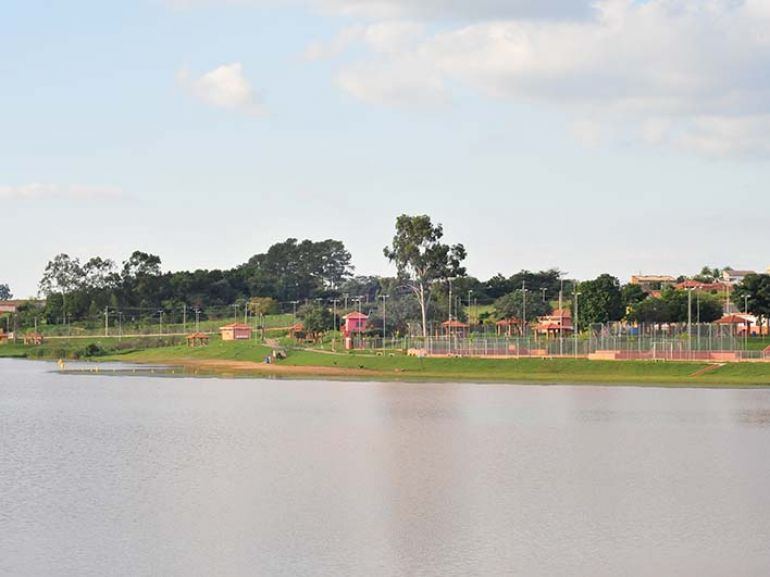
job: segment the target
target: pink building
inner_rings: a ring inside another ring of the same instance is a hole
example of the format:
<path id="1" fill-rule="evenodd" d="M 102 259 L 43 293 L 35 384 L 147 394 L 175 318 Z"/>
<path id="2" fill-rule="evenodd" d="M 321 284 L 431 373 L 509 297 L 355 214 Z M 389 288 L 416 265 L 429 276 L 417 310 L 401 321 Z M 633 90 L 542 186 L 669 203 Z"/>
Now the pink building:
<path id="1" fill-rule="evenodd" d="M 368 316 L 358 312 L 352 312 L 342 318 L 346 322 L 342 327 L 342 332 L 344 337 L 351 337 L 357 333 L 359 334 L 365 331 L 368 321 Z"/>
<path id="2" fill-rule="evenodd" d="M 222 341 L 247 340 L 251 339 L 252 333 L 252 328 L 248 325 L 240 323 L 234 323 L 219 328 L 221 335 Z"/>

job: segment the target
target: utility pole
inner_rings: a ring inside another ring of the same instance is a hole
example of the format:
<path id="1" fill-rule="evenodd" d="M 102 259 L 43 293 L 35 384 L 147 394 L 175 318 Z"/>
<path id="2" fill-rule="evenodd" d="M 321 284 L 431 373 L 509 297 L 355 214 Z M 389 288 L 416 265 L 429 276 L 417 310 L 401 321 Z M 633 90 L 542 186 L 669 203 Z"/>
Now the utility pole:
<path id="1" fill-rule="evenodd" d="M 200 332 L 199 321 L 200 312 L 201 312 L 199 308 L 196 307 L 195 312 L 194 310 L 196 317 L 196 332 Z"/>
<path id="2" fill-rule="evenodd" d="M 688 289 L 688 290 L 688 346 L 691 352 L 692 350 L 692 292 L 693 288 Z"/>
<path id="3" fill-rule="evenodd" d="M 382 294 L 381 297 L 383 301 L 382 318 L 383 345 L 383 349 L 384 347 L 384 342 L 386 335 L 386 307 L 385 302 L 388 297 L 388 295 L 387 295 Z"/>
<path id="4" fill-rule="evenodd" d="M 186 327 L 186 310 L 187 308 L 186 303 L 183 303 L 183 331 L 186 335 L 187 332 Z"/>
<path id="5" fill-rule="evenodd" d="M 563 310 L 563 287 L 564 281 L 561 277 L 561 272 L 559 275 L 560 286 L 559 295 L 559 352 L 561 357 L 563 354 L 563 321 L 564 317 Z"/>
<path id="6" fill-rule="evenodd" d="M 236 303 L 232 305 L 234 309 L 234 323 L 237 323 L 238 321 L 238 304 Z"/>
<path id="7" fill-rule="evenodd" d="M 344 310 L 347 310 L 348 306 L 348 303 L 349 293 L 344 293 Z"/>
<path id="8" fill-rule="evenodd" d="M 527 290 L 525 286 L 525 281 L 522 281 L 522 317 L 523 315 L 522 322 L 522 336 L 526 336 L 527 325 L 526 318 L 526 294 Z"/>
<path id="9" fill-rule="evenodd" d="M 333 306 L 333 330 L 336 331 L 338 330 L 337 319 L 337 304 L 340 302 L 339 299 L 334 299 L 332 300 Z"/>
<path id="10" fill-rule="evenodd" d="M 471 294 L 472 296 L 473 290 L 469 288 L 468 293 L 468 312 L 467 319 L 469 327 L 469 331 L 470 333 L 471 322 L 471 318 L 473 310 L 472 307 Z"/>
<path id="11" fill-rule="evenodd" d="M 108 335 L 108 319 L 109 311 L 108 307 L 105 307 L 104 314 L 105 322 L 104 331 L 104 336 L 107 337 Z"/>
<path id="12" fill-rule="evenodd" d="M 163 309 L 159 310 L 159 335 L 162 336 L 163 332 L 163 312 L 162 310 Z"/>
<path id="13" fill-rule="evenodd" d="M 292 329 L 293 327 L 293 330 L 297 323 L 296 315 L 296 311 L 297 305 L 300 301 L 294 300 L 296 301 L 290 301 L 293 306 L 293 322 Z"/>
<path id="14" fill-rule="evenodd" d="M 579 297 L 582 293 L 575 291 L 575 315 L 574 338 L 574 345 L 575 345 L 574 355 L 577 359 L 578 353 L 578 345 L 579 323 Z"/>

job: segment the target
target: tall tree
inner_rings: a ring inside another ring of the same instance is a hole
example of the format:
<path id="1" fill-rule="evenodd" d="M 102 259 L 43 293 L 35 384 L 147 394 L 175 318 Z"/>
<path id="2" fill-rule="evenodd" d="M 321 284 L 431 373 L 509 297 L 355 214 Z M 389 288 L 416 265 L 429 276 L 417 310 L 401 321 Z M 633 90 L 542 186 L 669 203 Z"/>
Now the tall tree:
<path id="1" fill-rule="evenodd" d="M 67 308 L 67 295 L 76 290 L 83 282 L 83 271 L 78 258 L 70 258 L 66 253 L 59 253 L 47 265 L 39 285 L 39 291 L 49 298 L 52 294 L 60 294 L 62 298 L 61 309 L 62 318 L 66 320 Z"/>
<path id="2" fill-rule="evenodd" d="M 619 279 L 608 274 L 603 274 L 593 280 L 583 282 L 578 285 L 579 297 L 579 316 L 577 320 L 581 326 L 597 323 L 605 323 L 622 319 L 625 313 Z"/>
<path id="3" fill-rule="evenodd" d="M 10 300 L 13 296 L 11 292 L 8 284 L 0 284 L 0 300 Z"/>
<path id="4" fill-rule="evenodd" d="M 454 277 L 465 276 L 465 269 L 460 265 L 467 255 L 463 244 L 448 245 L 441 242 L 444 234 L 442 224 L 433 225 L 429 216 L 425 215 L 412 216 L 400 215 L 396 222 L 396 233 L 390 246 L 384 248 L 384 255 L 396 265 L 399 275 L 416 297 L 420 306 L 423 337 L 427 337 L 427 312 L 430 296 L 429 288 L 434 281 Z"/>
<path id="5" fill-rule="evenodd" d="M 543 301 L 542 297 L 537 291 L 523 290 L 519 289 L 501 297 L 495 301 L 494 305 L 496 316 L 499 320 L 508 319 L 523 319 L 525 315 L 528 320 L 545 315 L 550 314 L 552 308 L 549 301 Z"/>
<path id="6" fill-rule="evenodd" d="M 770 274 L 753 274 L 747 276 L 740 285 L 737 286 L 733 292 L 733 301 L 740 311 L 747 307 L 749 312 L 759 318 L 759 325 L 763 326 L 763 320 L 770 317 Z"/>

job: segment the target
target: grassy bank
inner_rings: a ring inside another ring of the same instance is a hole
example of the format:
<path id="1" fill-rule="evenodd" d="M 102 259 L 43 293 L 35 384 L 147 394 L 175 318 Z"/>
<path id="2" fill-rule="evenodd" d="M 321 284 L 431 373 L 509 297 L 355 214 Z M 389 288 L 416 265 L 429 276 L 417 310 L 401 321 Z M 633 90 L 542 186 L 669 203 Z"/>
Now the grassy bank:
<path id="1" fill-rule="evenodd" d="M 87 358 L 98 360 L 167 364 L 186 366 L 216 374 L 231 373 L 262 375 L 274 373 L 287 376 L 310 377 L 315 375 L 377 379 L 415 379 L 447 381 L 577 383 L 720 387 L 725 386 L 748 387 L 770 387 L 770 363 L 733 363 L 718 367 L 699 362 L 591 361 L 583 359 L 509 359 L 449 358 L 421 359 L 400 354 L 326 353 L 305 350 L 289 351 L 287 358 L 267 366 L 262 361 L 272 352 L 269 347 L 253 342 L 224 342 L 214 338 L 209 346 L 196 348 L 150 338 L 127 341 L 116 339 L 50 341 L 39 347 L 25 347 L 21 345 L 0 345 L 0 357 L 51 358 Z"/>

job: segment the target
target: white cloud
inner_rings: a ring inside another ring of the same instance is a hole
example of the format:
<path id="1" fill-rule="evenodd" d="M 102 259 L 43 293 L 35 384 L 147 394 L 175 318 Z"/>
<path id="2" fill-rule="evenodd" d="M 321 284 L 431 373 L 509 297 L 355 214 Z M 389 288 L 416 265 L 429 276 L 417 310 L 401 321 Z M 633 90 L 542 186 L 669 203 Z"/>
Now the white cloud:
<path id="1" fill-rule="evenodd" d="M 62 199 L 87 201 L 88 200 L 107 200 L 125 198 L 124 191 L 119 187 L 111 186 L 73 185 L 63 185 L 40 183 L 30 183 L 25 185 L 11 186 L 0 186 L 0 199 Z"/>
<path id="2" fill-rule="evenodd" d="M 770 155 L 770 146 L 764 143 L 770 110 L 770 9 L 766 0 L 649 0 L 599 0 L 591 20 L 559 21 L 502 19 L 440 30 L 412 28 L 407 42 L 402 34 L 383 33 L 367 36 L 368 26 L 345 41 L 355 46 L 359 61 L 341 68 L 339 84 L 344 90 L 368 102 L 405 104 L 411 97 L 424 104 L 428 95 L 447 99 L 447 87 L 458 82 L 494 98 L 534 101 L 565 109 L 573 116 L 575 132 L 584 141 L 594 144 L 609 133 L 655 145 L 665 144 L 716 155 L 743 154 L 757 148 Z M 400 29 L 391 21 L 383 31 Z M 339 4 L 371 5 L 340 0 Z M 394 0 L 375 4 L 402 5 Z"/>
<path id="3" fill-rule="evenodd" d="M 191 77 L 188 71 L 184 69 L 178 73 L 178 81 L 195 96 L 207 104 L 215 107 L 242 112 L 247 114 L 256 115 L 264 113 L 264 109 L 256 93 L 244 76 L 241 63 L 233 63 L 218 67 L 198 77 Z"/>
<path id="4" fill-rule="evenodd" d="M 556 19 L 566 19 L 588 17 L 593 0 L 318 0 L 317 2 L 326 8 L 343 14 L 374 19 L 415 19 L 438 20 L 468 20 L 514 18 L 533 19 L 537 18 Z"/>

